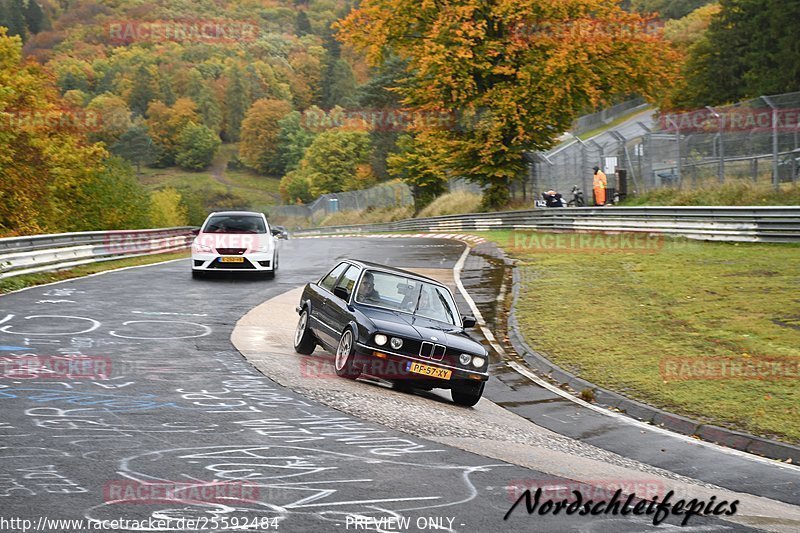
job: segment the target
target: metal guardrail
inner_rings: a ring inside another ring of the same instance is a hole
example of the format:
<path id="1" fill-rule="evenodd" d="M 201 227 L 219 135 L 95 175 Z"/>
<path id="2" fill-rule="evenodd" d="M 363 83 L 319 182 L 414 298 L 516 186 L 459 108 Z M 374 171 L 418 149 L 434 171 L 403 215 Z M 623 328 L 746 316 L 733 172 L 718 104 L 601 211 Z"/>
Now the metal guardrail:
<path id="1" fill-rule="evenodd" d="M 755 207 L 616 207 L 594 208 L 558 208 L 443 216 L 413 219 L 381 224 L 324 227 L 294 231 L 298 235 L 317 235 L 382 231 L 390 232 L 399 231 L 450 232 L 483 231 L 495 229 L 595 232 L 640 232 L 678 236 L 692 239 L 737 242 L 800 242 L 800 207 Z"/>
<path id="2" fill-rule="evenodd" d="M 0 279 L 26 274 L 63 269 L 90 263 L 182 250 L 190 246 L 193 238 L 192 227 L 177 227 L 173 228 L 121 231 L 96 231 L 6 238 L 0 239 Z"/>

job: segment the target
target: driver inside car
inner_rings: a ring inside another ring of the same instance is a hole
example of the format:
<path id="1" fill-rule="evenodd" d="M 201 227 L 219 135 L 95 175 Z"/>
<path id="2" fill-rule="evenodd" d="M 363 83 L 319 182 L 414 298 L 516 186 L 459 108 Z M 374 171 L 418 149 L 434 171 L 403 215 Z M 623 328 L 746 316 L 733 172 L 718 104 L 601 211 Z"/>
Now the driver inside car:
<path id="1" fill-rule="evenodd" d="M 380 295 L 374 287 L 374 278 L 371 273 L 367 272 L 364 276 L 359 287 L 357 296 L 359 301 L 370 302 L 380 302 Z"/>

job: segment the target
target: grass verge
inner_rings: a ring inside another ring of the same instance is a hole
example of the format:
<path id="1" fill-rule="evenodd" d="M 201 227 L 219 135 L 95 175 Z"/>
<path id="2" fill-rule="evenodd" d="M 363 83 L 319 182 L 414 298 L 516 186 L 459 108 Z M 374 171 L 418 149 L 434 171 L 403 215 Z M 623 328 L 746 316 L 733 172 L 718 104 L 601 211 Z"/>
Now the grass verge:
<path id="1" fill-rule="evenodd" d="M 722 184 L 711 184 L 691 189 L 660 188 L 644 194 L 626 199 L 621 205 L 626 206 L 645 206 L 649 205 L 668 206 L 765 206 L 800 205 L 800 187 L 787 183 L 782 184 L 776 191 L 770 183 L 757 183 L 739 181 Z"/>
<path id="2" fill-rule="evenodd" d="M 800 389 L 798 367 L 800 360 L 800 245 L 711 243 L 681 240 L 660 240 L 639 249 L 621 246 L 617 236 L 587 237 L 582 245 L 578 234 L 550 234 L 510 231 L 480 232 L 482 236 L 496 242 L 517 260 L 522 282 L 515 311 L 527 342 L 558 365 L 595 384 L 658 407 L 696 419 L 794 443 L 800 443 Z M 755 367 L 760 378 L 746 375 Z"/>
<path id="3" fill-rule="evenodd" d="M 420 211 L 417 217 L 420 218 L 456 214 L 473 213 L 481 211 L 482 195 L 463 191 L 457 191 L 455 192 L 447 193 L 440 196 Z"/>
<path id="4" fill-rule="evenodd" d="M 176 259 L 186 258 L 190 256 L 188 249 L 187 251 L 152 255 L 116 260 L 78 266 L 70 269 L 58 271 L 38 273 L 0 279 L 0 295 L 25 288 L 84 276 L 100 272 L 126 267 L 143 265 Z"/>
<path id="5" fill-rule="evenodd" d="M 355 211 L 342 211 L 329 215 L 320 221 L 319 226 L 334 226 L 364 224 L 374 224 L 390 222 L 407 219 L 411 217 L 413 213 L 413 209 L 410 205 L 406 207 L 374 208 Z"/>

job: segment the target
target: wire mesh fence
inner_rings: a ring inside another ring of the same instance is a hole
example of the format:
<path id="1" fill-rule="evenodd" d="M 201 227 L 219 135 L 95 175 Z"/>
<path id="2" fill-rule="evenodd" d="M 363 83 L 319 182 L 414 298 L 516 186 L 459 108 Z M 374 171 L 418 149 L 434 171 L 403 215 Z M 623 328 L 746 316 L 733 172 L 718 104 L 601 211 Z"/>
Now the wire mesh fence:
<path id="1" fill-rule="evenodd" d="M 662 187 L 695 188 L 705 185 L 741 181 L 769 184 L 776 188 L 782 183 L 797 183 L 800 171 L 800 92 L 755 98 L 727 106 L 709 107 L 678 113 L 654 115 L 624 124 L 585 141 L 573 136 L 573 140 L 550 151 L 531 154 L 528 179 L 536 196 L 549 189 L 567 191 L 575 184 L 590 192 L 594 165 L 602 168 L 608 176 L 610 193 L 639 193 Z"/>
<path id="2" fill-rule="evenodd" d="M 413 194 L 407 184 L 400 182 L 388 182 L 368 189 L 326 194 L 319 197 L 312 203 L 305 205 L 269 206 L 264 209 L 272 216 L 310 219 L 314 224 L 327 216 L 340 211 L 356 211 L 374 208 L 410 206 L 414 204 Z"/>

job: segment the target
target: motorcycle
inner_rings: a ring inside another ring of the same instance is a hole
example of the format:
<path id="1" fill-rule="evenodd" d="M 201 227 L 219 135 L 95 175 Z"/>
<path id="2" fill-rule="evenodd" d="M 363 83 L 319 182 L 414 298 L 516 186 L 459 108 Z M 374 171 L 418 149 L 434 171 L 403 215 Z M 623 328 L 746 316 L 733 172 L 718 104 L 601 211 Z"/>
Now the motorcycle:
<path id="1" fill-rule="evenodd" d="M 572 198 L 567 204 L 568 207 L 585 207 L 585 202 L 582 190 L 576 185 L 574 185 L 571 192 L 572 194 Z"/>
<path id="2" fill-rule="evenodd" d="M 545 203 L 545 207 L 552 208 L 566 207 L 565 202 L 561 194 L 553 190 L 541 193 Z"/>

